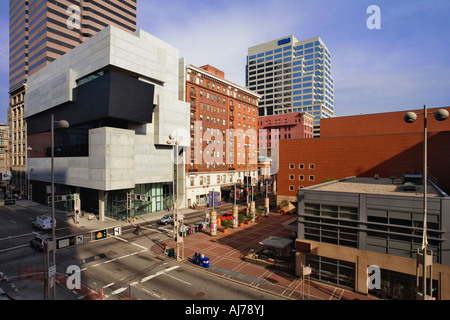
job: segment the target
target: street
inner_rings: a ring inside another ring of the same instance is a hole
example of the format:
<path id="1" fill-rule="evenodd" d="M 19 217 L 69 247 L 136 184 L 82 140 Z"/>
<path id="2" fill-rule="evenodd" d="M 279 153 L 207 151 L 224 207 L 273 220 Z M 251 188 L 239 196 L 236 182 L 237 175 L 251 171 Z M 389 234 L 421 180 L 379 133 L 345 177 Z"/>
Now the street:
<path id="1" fill-rule="evenodd" d="M 58 274 L 67 274 L 68 267 L 75 266 L 81 270 L 81 282 L 83 286 L 102 294 L 105 299 L 112 300 L 129 298 L 147 300 L 270 300 L 281 299 L 278 296 L 225 279 L 216 277 L 210 273 L 202 272 L 201 268 L 187 263 L 179 264 L 176 260 L 152 252 L 151 248 L 156 244 L 172 239 L 172 225 L 158 226 L 155 221 L 141 223 L 141 231 L 138 236 L 132 233 L 134 226 L 124 227 L 121 234 L 117 236 L 110 235 L 107 239 L 91 240 L 91 231 L 83 227 L 79 228 L 70 223 L 57 219 L 56 237 L 60 239 L 68 236 L 83 235 L 84 243 L 58 250 L 56 258 Z M 37 215 L 48 213 L 31 210 L 20 206 L 0 206 L 0 270 L 4 271 L 10 282 L 19 282 L 26 278 L 27 273 L 42 274 L 44 262 L 44 254 L 31 248 L 28 241 L 39 234 L 50 234 L 50 231 L 42 231 L 32 228 L 31 222 Z M 202 221 L 207 210 L 200 210 L 185 217 L 186 224 Z M 230 211 L 225 208 L 218 208 L 218 215 Z M 40 206 L 42 211 L 47 209 Z M 36 281 L 43 279 L 38 277 Z"/>

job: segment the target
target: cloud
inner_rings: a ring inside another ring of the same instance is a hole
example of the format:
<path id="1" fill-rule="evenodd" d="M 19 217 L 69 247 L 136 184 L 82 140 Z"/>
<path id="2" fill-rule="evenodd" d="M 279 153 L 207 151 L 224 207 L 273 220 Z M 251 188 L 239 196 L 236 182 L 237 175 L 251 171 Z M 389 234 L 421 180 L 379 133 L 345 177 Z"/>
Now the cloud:
<path id="1" fill-rule="evenodd" d="M 140 16 L 139 27 L 178 48 L 181 56 L 187 58 L 187 63 L 199 66 L 210 64 L 224 71 L 227 79 L 240 85 L 245 85 L 245 70 L 247 49 L 252 46 L 291 34 L 298 17 L 286 15 L 285 9 L 280 7 L 279 2 L 273 1 L 266 1 L 262 7 L 254 1 L 233 1 L 227 2 L 223 1 L 210 1 L 204 6 L 195 2 L 189 2 L 196 4 L 196 10 L 188 6 L 186 2 L 172 1 L 163 4 L 154 11 L 150 9 L 156 1 L 147 1 L 142 11 L 148 10 L 156 15 L 162 12 L 167 12 L 163 19 L 158 17 L 156 21 L 151 19 L 147 20 Z M 270 19 L 267 18 L 270 11 Z"/>

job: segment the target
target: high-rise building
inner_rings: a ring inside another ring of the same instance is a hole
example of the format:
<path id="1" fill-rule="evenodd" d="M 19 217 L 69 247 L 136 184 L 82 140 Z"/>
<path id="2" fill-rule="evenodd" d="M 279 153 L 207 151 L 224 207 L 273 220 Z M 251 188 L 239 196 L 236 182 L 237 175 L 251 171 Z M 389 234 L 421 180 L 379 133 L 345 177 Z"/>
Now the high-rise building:
<path id="1" fill-rule="evenodd" d="M 10 0 L 10 91 L 24 82 L 28 76 L 41 69 L 49 63 L 55 60 L 107 26 L 113 25 L 133 33 L 136 29 L 137 0 L 124 0 L 107 1 L 95 0 L 91 1 L 81 0 L 76 1 L 62 0 L 49 0 L 45 1 L 27 0 Z"/>
<path id="2" fill-rule="evenodd" d="M 208 65 L 199 68 L 189 64 L 186 68 L 186 102 L 190 102 L 190 116 L 191 148 L 187 151 L 188 158 L 186 162 L 186 203 L 190 206 L 194 204 L 201 205 L 212 205 L 213 193 L 215 199 L 227 201 L 234 197 L 234 186 L 236 186 L 237 198 L 243 199 L 250 190 L 252 185 L 256 187 L 258 178 L 258 120 L 258 101 L 260 96 L 245 88 L 226 80 L 224 72 Z"/>
<path id="3" fill-rule="evenodd" d="M 259 117 L 295 112 L 307 112 L 314 115 L 314 137 L 318 137 L 320 133 L 320 119 L 334 117 L 334 83 L 331 73 L 331 56 L 329 50 L 320 37 L 299 41 L 293 35 L 251 47 L 248 50 L 246 77 L 246 86 L 251 90 L 263 96 L 259 104 Z"/>
<path id="4" fill-rule="evenodd" d="M 11 129 L 10 163 L 13 177 L 13 184 L 17 190 L 24 191 L 26 166 L 27 149 L 34 147 L 26 145 L 27 129 L 23 118 L 24 110 L 24 97 L 26 93 L 26 84 L 28 77 L 71 50 L 110 24 L 132 33 L 136 30 L 137 18 L 137 0 L 111 0 L 107 1 L 95 0 L 10 0 L 10 31 L 9 88 L 10 102 L 8 112 L 8 124 Z"/>

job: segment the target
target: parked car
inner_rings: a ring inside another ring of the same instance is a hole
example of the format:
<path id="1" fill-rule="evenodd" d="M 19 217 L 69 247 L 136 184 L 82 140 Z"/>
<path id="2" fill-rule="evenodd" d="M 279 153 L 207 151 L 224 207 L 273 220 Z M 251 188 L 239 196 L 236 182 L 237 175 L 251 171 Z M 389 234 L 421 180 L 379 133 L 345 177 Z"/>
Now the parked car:
<path id="1" fill-rule="evenodd" d="M 52 218 L 44 215 L 45 216 L 40 216 L 38 217 L 34 220 L 32 222 L 33 227 L 43 230 L 48 230 L 52 229 Z M 55 221 L 55 228 L 56 226 L 56 219 Z"/>
<path id="2" fill-rule="evenodd" d="M 51 237 L 44 235 L 39 235 L 30 240 L 30 246 L 37 251 L 42 251 L 44 250 L 44 246 L 47 241 L 51 241 Z"/>
<path id="3" fill-rule="evenodd" d="M 173 223 L 173 214 L 168 214 L 164 216 L 157 222 L 160 224 L 168 225 L 166 224 L 170 223 Z"/>
<path id="4" fill-rule="evenodd" d="M 233 214 L 231 213 L 226 213 L 219 217 L 221 220 L 222 221 L 228 220 L 232 220 L 233 216 Z"/>

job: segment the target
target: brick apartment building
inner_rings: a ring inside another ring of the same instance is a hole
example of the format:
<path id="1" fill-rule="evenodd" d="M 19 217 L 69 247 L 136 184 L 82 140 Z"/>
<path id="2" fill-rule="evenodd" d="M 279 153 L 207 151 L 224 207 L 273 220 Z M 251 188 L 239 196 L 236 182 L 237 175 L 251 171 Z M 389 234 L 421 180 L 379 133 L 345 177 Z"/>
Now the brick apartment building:
<path id="1" fill-rule="evenodd" d="M 226 80 L 224 72 L 209 65 L 198 67 L 189 64 L 186 68 L 186 101 L 191 105 L 190 126 L 191 147 L 186 154 L 188 158 L 186 162 L 186 203 L 190 206 L 194 204 L 204 205 L 210 204 L 213 191 L 217 199 L 230 200 L 234 193 L 234 185 L 238 186 L 238 196 L 244 196 L 245 187 L 256 185 L 258 177 L 258 139 L 258 105 L 259 95 L 245 88 Z"/>
<path id="2" fill-rule="evenodd" d="M 403 117 L 406 111 L 321 119 L 321 139 L 280 140 L 280 163 L 277 178 L 278 190 L 278 202 L 285 199 L 296 202 L 298 189 L 318 184 L 330 180 L 336 180 L 351 176 L 362 177 L 372 177 L 376 175 L 387 178 L 394 176 L 401 177 L 403 173 L 423 173 L 423 121 L 419 120 L 412 124 L 408 124 L 403 121 Z M 428 158 L 429 174 L 437 179 L 438 184 L 445 192 L 450 193 L 450 171 L 447 165 L 450 161 L 450 120 L 441 122 L 436 121 L 433 117 L 429 115 L 428 126 Z M 438 109 L 429 109 L 430 114 Z M 422 109 L 418 110 L 418 114 L 423 113 Z"/>

